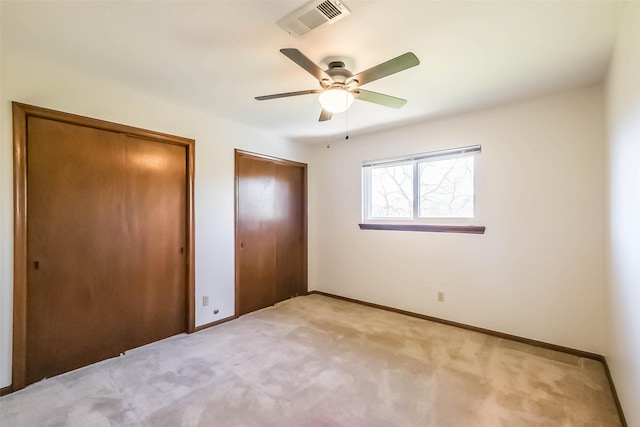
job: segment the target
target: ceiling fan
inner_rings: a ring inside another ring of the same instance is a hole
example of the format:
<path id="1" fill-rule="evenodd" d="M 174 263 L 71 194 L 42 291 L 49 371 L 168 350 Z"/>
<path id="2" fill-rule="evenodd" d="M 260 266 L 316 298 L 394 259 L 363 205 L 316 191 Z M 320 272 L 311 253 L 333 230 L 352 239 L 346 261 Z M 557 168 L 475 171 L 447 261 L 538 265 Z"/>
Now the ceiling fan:
<path id="1" fill-rule="evenodd" d="M 420 64 L 420 60 L 413 53 L 409 52 L 354 75 L 345 68 L 344 62 L 340 61 L 330 62 L 327 70 L 323 70 L 296 48 L 286 48 L 279 51 L 317 79 L 322 89 L 314 89 L 254 97 L 260 101 L 309 94 L 320 94 L 319 100 L 322 106 L 319 122 L 330 120 L 333 114 L 346 111 L 356 99 L 374 103 L 393 108 L 401 108 L 407 101 L 403 99 L 371 91 L 360 89 L 360 86 Z"/>

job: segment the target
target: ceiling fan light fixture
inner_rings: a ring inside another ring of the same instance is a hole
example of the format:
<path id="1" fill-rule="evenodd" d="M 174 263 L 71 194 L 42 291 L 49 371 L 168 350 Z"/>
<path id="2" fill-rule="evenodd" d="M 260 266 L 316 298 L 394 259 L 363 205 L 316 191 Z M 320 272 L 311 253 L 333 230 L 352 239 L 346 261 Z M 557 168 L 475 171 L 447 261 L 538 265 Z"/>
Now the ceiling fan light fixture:
<path id="1" fill-rule="evenodd" d="M 345 111 L 350 108 L 354 100 L 353 94 L 341 87 L 334 88 L 330 88 L 321 93 L 319 97 L 319 101 L 323 108 L 323 109 L 332 113 L 340 113 Z"/>

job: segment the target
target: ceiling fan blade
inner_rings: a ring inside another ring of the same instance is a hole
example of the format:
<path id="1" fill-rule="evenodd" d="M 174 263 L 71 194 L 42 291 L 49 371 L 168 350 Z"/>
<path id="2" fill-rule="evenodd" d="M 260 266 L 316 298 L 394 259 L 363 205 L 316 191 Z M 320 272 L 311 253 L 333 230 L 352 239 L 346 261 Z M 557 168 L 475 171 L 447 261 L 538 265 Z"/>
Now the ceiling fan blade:
<path id="1" fill-rule="evenodd" d="M 374 103 L 393 108 L 400 108 L 406 104 L 407 100 L 379 93 L 361 89 L 357 89 L 352 91 L 355 98 L 361 100 Z"/>
<path id="2" fill-rule="evenodd" d="M 255 99 L 260 101 L 274 99 L 301 95 L 322 93 L 324 91 L 320 89 L 315 89 L 311 90 L 308 90 L 292 92 L 282 93 L 270 95 L 262 96 L 255 97 Z"/>
<path id="3" fill-rule="evenodd" d="M 321 122 L 330 120 L 332 117 L 332 113 L 324 109 L 323 109 L 319 118 L 320 123 Z"/>
<path id="4" fill-rule="evenodd" d="M 359 87 L 363 85 L 376 80 L 407 69 L 420 64 L 420 60 L 411 51 L 380 64 L 362 72 L 350 78 L 349 81 L 357 80 Z"/>
<path id="5" fill-rule="evenodd" d="M 282 53 L 302 68 L 315 77 L 319 81 L 326 79 L 332 80 L 330 76 L 325 73 L 321 68 L 307 57 L 300 51 L 294 48 L 284 48 L 279 50 Z"/>

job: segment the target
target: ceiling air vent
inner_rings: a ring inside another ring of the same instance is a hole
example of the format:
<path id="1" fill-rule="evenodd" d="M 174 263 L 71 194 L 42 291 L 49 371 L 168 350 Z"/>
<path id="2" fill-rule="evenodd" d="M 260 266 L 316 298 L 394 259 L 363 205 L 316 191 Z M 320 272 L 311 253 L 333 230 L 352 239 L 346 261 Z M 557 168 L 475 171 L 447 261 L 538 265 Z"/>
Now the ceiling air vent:
<path id="1" fill-rule="evenodd" d="M 324 24 L 338 21 L 351 13 L 344 3 L 337 0 L 316 0 L 306 4 L 285 17 L 276 23 L 287 32 L 297 38 L 303 37 L 316 28 Z"/>

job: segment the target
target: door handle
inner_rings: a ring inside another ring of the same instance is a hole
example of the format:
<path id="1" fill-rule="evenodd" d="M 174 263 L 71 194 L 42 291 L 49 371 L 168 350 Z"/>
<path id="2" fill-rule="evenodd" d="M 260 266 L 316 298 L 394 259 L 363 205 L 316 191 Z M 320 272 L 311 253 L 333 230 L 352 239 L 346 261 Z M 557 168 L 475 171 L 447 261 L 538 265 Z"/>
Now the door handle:
<path id="1" fill-rule="evenodd" d="M 39 270 L 39 261 L 34 261 L 34 268 L 35 270 Z"/>
<path id="2" fill-rule="evenodd" d="M 244 244 L 242 241 L 240 244 L 240 248 L 243 249 L 244 249 Z"/>

